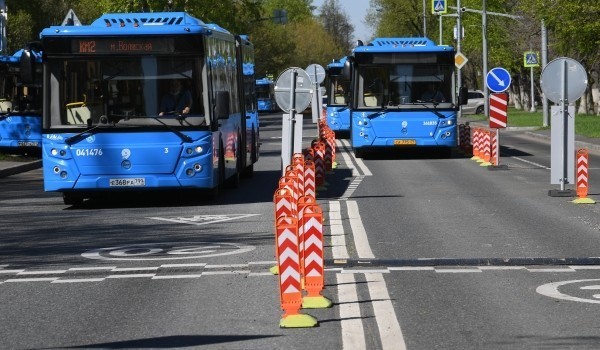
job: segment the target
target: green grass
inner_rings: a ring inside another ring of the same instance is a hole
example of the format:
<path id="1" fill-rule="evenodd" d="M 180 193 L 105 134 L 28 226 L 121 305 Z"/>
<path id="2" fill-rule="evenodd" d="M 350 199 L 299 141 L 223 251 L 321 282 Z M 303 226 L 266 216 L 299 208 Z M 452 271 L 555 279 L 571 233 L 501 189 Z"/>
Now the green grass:
<path id="1" fill-rule="evenodd" d="M 509 108 L 508 113 L 508 127 L 536 127 L 543 128 L 543 115 L 541 111 L 531 112 Z M 575 117 L 575 133 L 582 136 L 593 138 L 600 138 L 600 116 L 585 114 L 577 114 Z M 481 117 L 480 121 L 487 119 L 482 115 L 472 115 L 469 117 Z M 550 115 L 547 116 L 550 120 Z"/>

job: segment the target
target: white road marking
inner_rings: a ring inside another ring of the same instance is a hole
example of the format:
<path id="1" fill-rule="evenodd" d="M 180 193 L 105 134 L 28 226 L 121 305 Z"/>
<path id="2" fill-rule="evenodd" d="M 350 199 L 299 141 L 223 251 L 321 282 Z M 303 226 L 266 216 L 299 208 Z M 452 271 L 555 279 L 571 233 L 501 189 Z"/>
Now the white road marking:
<path id="1" fill-rule="evenodd" d="M 396 350 L 405 350 L 406 346 L 400 326 L 391 301 L 383 275 L 378 273 L 365 274 L 373 308 L 380 335 L 383 350 L 391 349 Z"/>
<path id="2" fill-rule="evenodd" d="M 375 257 L 370 247 L 365 229 L 361 219 L 356 201 L 348 201 L 346 202 L 348 209 L 348 215 L 350 223 L 350 227 L 352 228 L 355 245 L 357 252 L 359 258 L 370 259 L 376 258 Z"/>
<path id="3" fill-rule="evenodd" d="M 161 267 L 133 267 L 131 268 L 115 268 L 110 271 L 113 272 L 120 272 L 139 271 L 155 271 L 159 269 Z"/>
<path id="4" fill-rule="evenodd" d="M 188 274 L 186 275 L 167 275 L 153 276 L 152 279 L 175 279 L 194 278 L 199 278 L 203 275 L 201 274 Z"/>
<path id="5" fill-rule="evenodd" d="M 343 222 L 341 216 L 341 206 L 339 201 L 329 201 L 329 214 L 328 216 L 331 235 L 332 255 L 337 259 L 349 259 L 349 255 L 346 246 L 345 235 L 343 226 Z"/>
<path id="6" fill-rule="evenodd" d="M 69 268 L 68 271 L 97 271 L 108 270 L 112 270 L 118 268 L 115 266 L 107 266 L 105 267 L 83 267 Z"/>
<path id="7" fill-rule="evenodd" d="M 512 158 L 520 161 L 543 169 L 550 170 L 551 168 L 540 164 L 538 163 L 532 162 L 519 157 L 513 156 L 510 157 Z"/>
<path id="8" fill-rule="evenodd" d="M 109 278 L 116 279 L 135 278 L 144 278 L 153 277 L 156 275 L 154 274 L 125 274 L 121 275 L 110 275 L 105 278 Z"/>
<path id="9" fill-rule="evenodd" d="M 23 271 L 16 274 L 19 275 L 47 275 L 62 274 L 66 272 L 68 270 L 51 270 L 39 271 L 34 270 L 30 271 Z"/>
<path id="10" fill-rule="evenodd" d="M 360 158 L 357 158 L 350 154 L 352 153 L 351 146 L 349 141 L 344 139 L 339 139 L 340 143 L 346 152 L 340 152 L 349 168 L 354 169 L 352 165 L 352 160 L 354 160 L 360 169 L 363 176 L 373 176 L 372 172 L 368 168 Z"/>
<path id="11" fill-rule="evenodd" d="M 48 278 L 30 278 L 14 279 L 10 279 L 3 281 L 7 283 L 22 282 L 50 282 L 55 280 L 59 278 L 58 277 L 54 277 L 50 278 L 46 277 Z"/>
<path id="12" fill-rule="evenodd" d="M 226 215 L 199 215 L 188 218 L 182 217 L 173 218 L 153 217 L 148 217 L 146 218 L 157 220 L 167 221 L 177 223 L 181 223 L 195 225 L 199 226 L 234 220 L 239 219 L 261 215 L 259 214 L 230 214 Z"/>
<path id="13" fill-rule="evenodd" d="M 438 273 L 471 273 L 478 272 L 478 273 L 482 272 L 481 270 L 477 269 L 472 269 L 474 268 L 468 269 L 459 269 L 461 268 L 453 269 L 446 268 L 442 269 L 435 269 L 435 272 Z"/>
<path id="14" fill-rule="evenodd" d="M 206 263 L 191 263 L 189 264 L 164 264 L 159 267 L 164 268 L 170 268 L 189 267 L 204 267 L 208 264 Z"/>
<path id="15" fill-rule="evenodd" d="M 364 330 L 361 318 L 360 306 L 358 298 L 354 276 L 350 274 L 336 274 L 338 289 L 339 311 L 341 324 L 342 338 L 342 345 L 344 350 L 359 350 L 366 349 L 366 343 L 364 334 Z"/>
<path id="16" fill-rule="evenodd" d="M 52 283 L 82 283 L 97 282 L 101 282 L 105 280 L 105 278 L 82 278 L 80 279 L 58 279 L 51 282 Z"/>

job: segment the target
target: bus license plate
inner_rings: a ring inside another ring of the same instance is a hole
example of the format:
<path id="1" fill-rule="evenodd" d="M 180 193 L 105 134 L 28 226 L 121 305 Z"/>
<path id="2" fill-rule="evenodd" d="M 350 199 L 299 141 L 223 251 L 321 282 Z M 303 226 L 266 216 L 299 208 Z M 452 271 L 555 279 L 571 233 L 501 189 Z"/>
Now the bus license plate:
<path id="1" fill-rule="evenodd" d="M 416 145 L 416 140 L 412 139 L 398 139 L 394 140 L 394 145 L 403 146 L 412 145 Z"/>
<path id="2" fill-rule="evenodd" d="M 38 147 L 38 142 L 32 141 L 19 141 L 18 144 L 19 147 Z"/>
<path id="3" fill-rule="evenodd" d="M 145 178 L 119 178 L 117 179 L 109 179 L 109 186 L 112 187 L 141 187 L 145 186 Z"/>

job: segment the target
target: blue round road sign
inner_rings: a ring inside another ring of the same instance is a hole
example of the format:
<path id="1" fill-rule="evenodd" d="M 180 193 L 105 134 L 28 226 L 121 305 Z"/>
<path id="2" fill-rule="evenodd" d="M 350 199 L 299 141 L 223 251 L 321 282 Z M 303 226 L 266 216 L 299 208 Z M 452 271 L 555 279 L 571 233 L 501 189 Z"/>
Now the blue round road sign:
<path id="1" fill-rule="evenodd" d="M 511 77 L 509 72 L 505 69 L 500 67 L 492 68 L 488 73 L 486 77 L 486 84 L 489 90 L 499 93 L 507 90 L 510 85 L 511 81 Z"/>

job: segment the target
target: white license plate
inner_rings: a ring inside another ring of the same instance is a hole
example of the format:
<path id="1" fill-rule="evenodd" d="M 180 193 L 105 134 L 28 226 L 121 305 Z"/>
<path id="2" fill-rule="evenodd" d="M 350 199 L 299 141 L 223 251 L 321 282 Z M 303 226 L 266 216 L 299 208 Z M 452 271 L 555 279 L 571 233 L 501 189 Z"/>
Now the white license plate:
<path id="1" fill-rule="evenodd" d="M 18 144 L 19 147 L 38 147 L 38 142 L 32 141 L 19 141 Z"/>
<path id="2" fill-rule="evenodd" d="M 112 187 L 141 187 L 145 186 L 145 178 L 119 178 L 117 179 L 109 179 L 109 186 Z"/>

